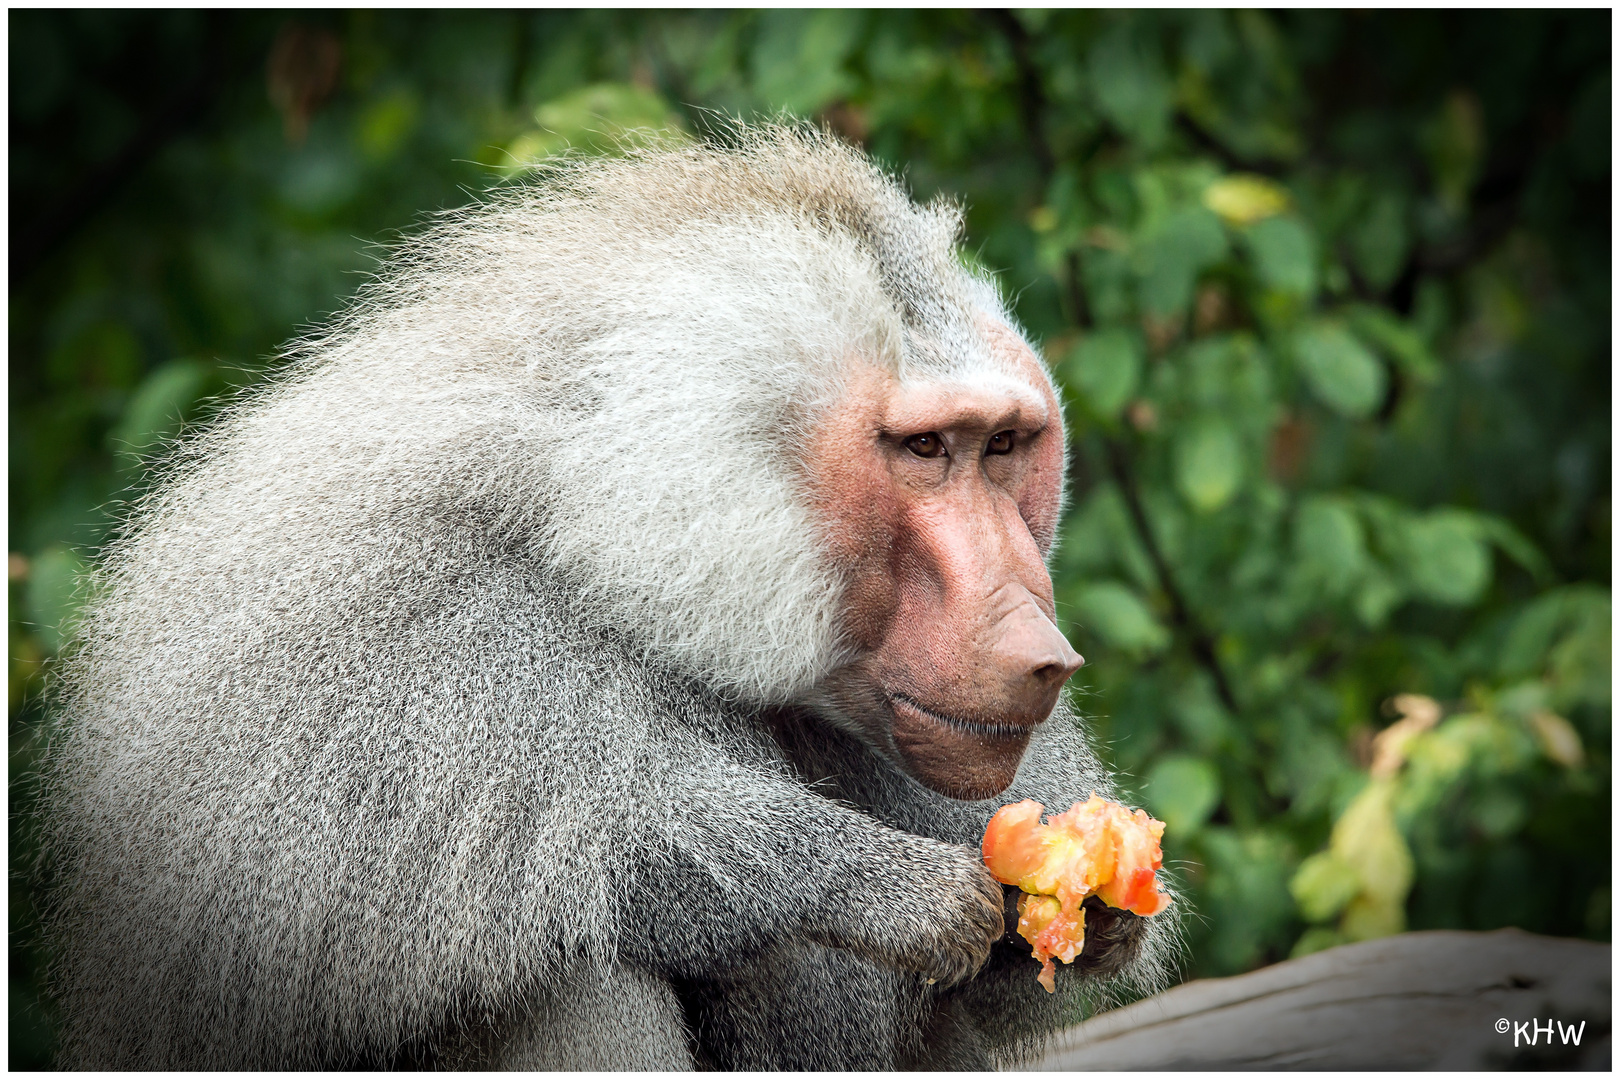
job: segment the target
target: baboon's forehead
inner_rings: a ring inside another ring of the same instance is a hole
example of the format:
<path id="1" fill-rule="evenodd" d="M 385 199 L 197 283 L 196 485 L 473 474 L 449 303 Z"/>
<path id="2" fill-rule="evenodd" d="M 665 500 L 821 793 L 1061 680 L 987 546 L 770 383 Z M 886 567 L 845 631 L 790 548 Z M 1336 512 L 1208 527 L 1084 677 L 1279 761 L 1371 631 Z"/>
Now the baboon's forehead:
<path id="1" fill-rule="evenodd" d="M 933 354 L 918 364 L 907 355 L 896 374 L 904 384 L 936 383 L 988 389 L 997 388 L 1012 396 L 1045 402 L 1055 394 L 1050 378 L 1035 352 L 1020 333 L 1011 326 L 1000 311 L 979 309 L 969 313 L 970 317 L 950 342 L 934 344 L 928 351 Z"/>
<path id="2" fill-rule="evenodd" d="M 903 381 L 954 381 L 1019 383 L 1041 394 L 1051 391 L 1051 380 L 1037 354 L 1001 304 L 992 287 L 985 283 L 982 289 L 965 291 L 951 303 L 941 303 L 926 322 L 905 322 L 901 335 L 901 354 L 894 373 Z"/>

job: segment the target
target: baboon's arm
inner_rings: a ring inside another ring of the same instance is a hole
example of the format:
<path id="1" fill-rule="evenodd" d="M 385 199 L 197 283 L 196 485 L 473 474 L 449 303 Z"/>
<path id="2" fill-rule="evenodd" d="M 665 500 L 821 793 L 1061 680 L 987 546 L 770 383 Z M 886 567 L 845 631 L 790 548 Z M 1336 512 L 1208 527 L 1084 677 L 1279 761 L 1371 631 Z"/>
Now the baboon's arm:
<path id="1" fill-rule="evenodd" d="M 975 851 L 892 829 L 785 776 L 712 758 L 690 762 L 669 779 L 685 790 L 666 807 L 644 812 L 620 948 L 623 954 L 679 978 L 697 977 L 729 967 L 744 966 L 788 936 L 798 936 L 948 984 L 977 972 L 1002 930 L 1002 888 L 985 872 Z"/>

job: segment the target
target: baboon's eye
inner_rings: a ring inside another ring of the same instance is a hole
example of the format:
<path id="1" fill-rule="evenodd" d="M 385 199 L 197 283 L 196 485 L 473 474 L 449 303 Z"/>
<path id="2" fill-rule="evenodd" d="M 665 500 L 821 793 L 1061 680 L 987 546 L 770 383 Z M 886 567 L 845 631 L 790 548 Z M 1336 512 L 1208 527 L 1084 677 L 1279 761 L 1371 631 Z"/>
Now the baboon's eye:
<path id="1" fill-rule="evenodd" d="M 986 449 L 986 455 L 1007 454 L 1012 450 L 1014 442 L 1014 431 L 1003 431 L 995 434 L 989 439 Z"/>
<path id="2" fill-rule="evenodd" d="M 934 458 L 946 456 L 946 449 L 942 438 L 938 433 L 930 432 L 915 435 L 907 439 L 904 444 L 907 449 L 917 456 L 925 458 Z"/>

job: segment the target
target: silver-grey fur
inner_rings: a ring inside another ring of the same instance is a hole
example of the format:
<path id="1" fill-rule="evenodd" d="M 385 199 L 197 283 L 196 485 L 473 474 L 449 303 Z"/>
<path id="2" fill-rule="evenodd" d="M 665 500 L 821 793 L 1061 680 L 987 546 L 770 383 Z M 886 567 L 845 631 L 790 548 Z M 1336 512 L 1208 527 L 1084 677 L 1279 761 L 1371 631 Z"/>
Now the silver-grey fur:
<path id="1" fill-rule="evenodd" d="M 856 355 L 918 379 L 992 363 L 975 319 L 1010 320 L 991 285 L 960 268 L 953 210 L 919 207 L 859 154 L 816 133 L 768 128 L 736 133 L 730 146 L 694 145 L 570 163 L 449 219 L 409 245 L 336 327 L 297 348 L 287 373 L 193 440 L 111 550 L 63 684 L 62 721 L 46 774 L 50 848 L 63 880 L 50 916 L 67 1064 L 94 1067 L 291 1067 L 408 1064 L 586 1067 L 963 1065 L 1005 1064 L 1108 987 L 1151 987 L 1172 956 L 1170 920 L 1098 917 L 1087 957 L 1108 983 L 1062 968 L 1054 998 L 1038 990 L 1027 950 L 1009 937 L 965 984 L 961 940 L 986 933 L 976 845 L 995 803 L 958 803 L 928 791 L 798 705 L 847 655 L 839 635 L 840 576 L 818 548 L 797 453 Z M 1062 707 L 1037 735 L 1007 801 L 1029 795 L 1057 808 L 1113 786 Z"/>

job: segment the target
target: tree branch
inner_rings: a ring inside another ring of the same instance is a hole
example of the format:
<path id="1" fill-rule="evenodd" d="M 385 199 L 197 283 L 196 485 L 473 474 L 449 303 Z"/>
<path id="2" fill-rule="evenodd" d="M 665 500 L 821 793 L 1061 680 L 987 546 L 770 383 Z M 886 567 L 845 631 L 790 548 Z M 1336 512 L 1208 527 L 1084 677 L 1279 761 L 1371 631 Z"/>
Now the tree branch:
<path id="1" fill-rule="evenodd" d="M 1020 118 L 1044 179 L 1049 181 L 1055 171 L 1056 159 L 1044 132 L 1045 96 L 1037 69 L 1030 54 L 1030 40 L 1027 30 L 1008 9 L 992 9 L 985 13 L 1006 39 L 1012 51 L 1018 75 L 1018 87 Z"/>
<path id="2" fill-rule="evenodd" d="M 1104 437 L 1109 469 L 1118 486 L 1139 539 L 1152 564 L 1160 586 L 1170 604 L 1172 622 L 1186 641 L 1191 654 L 1210 674 L 1222 704 L 1235 715 L 1239 710 L 1238 704 L 1216 654 L 1213 637 L 1205 630 L 1187 603 L 1161 550 L 1142 503 L 1128 450 L 1121 440 Z"/>

